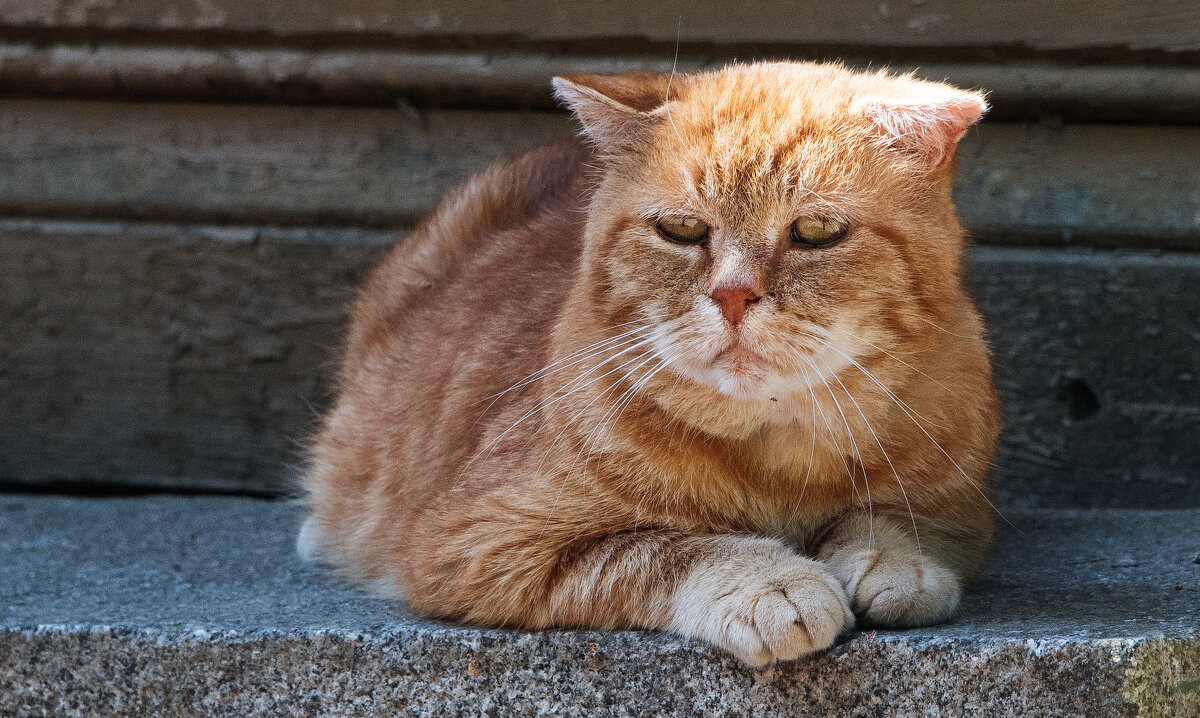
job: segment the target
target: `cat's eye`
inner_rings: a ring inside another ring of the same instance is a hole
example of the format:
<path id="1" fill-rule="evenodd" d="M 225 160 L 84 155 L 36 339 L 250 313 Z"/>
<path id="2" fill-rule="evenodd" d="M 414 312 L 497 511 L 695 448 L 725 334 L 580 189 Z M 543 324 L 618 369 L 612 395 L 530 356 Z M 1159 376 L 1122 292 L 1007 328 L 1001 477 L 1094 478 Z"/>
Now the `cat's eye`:
<path id="1" fill-rule="evenodd" d="M 665 238 L 673 242 L 685 244 L 696 244 L 702 242 L 708 237 L 710 229 L 709 225 L 699 218 L 688 215 L 672 215 L 660 219 L 656 224 L 657 231 Z"/>
<path id="2" fill-rule="evenodd" d="M 792 224 L 790 230 L 791 240 L 795 243 L 810 247 L 822 247 L 831 245 L 842 239 L 848 231 L 848 225 L 844 222 L 833 218 L 818 216 L 807 216 L 796 219 Z"/>

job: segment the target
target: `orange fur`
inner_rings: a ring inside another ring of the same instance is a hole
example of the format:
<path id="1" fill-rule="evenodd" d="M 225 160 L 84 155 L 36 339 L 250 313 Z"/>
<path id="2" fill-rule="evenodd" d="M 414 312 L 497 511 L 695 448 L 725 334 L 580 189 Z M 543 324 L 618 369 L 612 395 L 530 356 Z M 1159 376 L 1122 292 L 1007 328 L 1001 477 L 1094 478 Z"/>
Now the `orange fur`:
<path id="1" fill-rule="evenodd" d="M 962 287 L 963 235 L 951 202 L 954 144 L 986 108 L 978 95 L 906 77 L 856 73 L 836 65 L 776 63 L 671 78 L 641 74 L 557 78 L 555 87 L 583 124 L 589 142 L 544 148 L 486 171 L 460 189 L 373 273 L 356 303 L 336 402 L 315 445 L 305 483 L 312 514 L 303 538 L 308 552 L 389 588 L 417 613 L 486 625 L 668 628 L 724 646 L 752 664 L 824 648 L 857 614 L 877 624 L 906 625 L 942 619 L 955 608 L 959 582 L 978 568 L 992 528 L 985 482 L 999 420 L 981 321 Z M 814 214 L 839 218 L 851 228 L 840 244 L 822 248 L 798 247 L 787 234 L 794 218 Z M 673 212 L 702 218 L 712 230 L 701 246 L 669 243 L 654 230 L 656 220 Z M 709 294 L 721 283 L 739 282 L 764 294 L 731 327 Z"/>

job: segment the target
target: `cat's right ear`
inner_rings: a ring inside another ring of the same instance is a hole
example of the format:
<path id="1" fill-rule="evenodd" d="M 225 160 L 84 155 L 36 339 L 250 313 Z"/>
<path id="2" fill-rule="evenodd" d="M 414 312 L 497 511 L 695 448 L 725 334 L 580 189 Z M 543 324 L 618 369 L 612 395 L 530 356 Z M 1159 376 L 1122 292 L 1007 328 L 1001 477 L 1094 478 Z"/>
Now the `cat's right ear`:
<path id="1" fill-rule="evenodd" d="M 649 136 L 652 129 L 661 119 L 663 113 L 657 112 L 667 103 L 670 78 L 638 71 L 632 71 L 616 75 L 572 74 L 553 78 L 552 82 L 556 97 L 570 109 L 583 126 L 584 133 L 601 152 L 612 154 L 632 148 Z"/>

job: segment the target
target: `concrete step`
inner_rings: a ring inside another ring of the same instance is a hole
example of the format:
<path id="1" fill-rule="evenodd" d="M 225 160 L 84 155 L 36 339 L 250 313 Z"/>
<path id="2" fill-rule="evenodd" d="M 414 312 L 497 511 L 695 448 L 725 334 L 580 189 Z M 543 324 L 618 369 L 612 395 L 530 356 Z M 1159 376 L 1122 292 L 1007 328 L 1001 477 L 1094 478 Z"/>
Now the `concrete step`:
<path id="1" fill-rule="evenodd" d="M 985 577 L 965 599 L 962 615 L 949 625 L 901 632 L 851 633 L 827 654 L 753 671 L 707 647 L 658 633 L 569 631 L 532 633 L 462 628 L 413 618 L 393 603 L 358 592 L 327 572 L 301 564 L 291 547 L 300 512 L 289 503 L 210 497 L 95 499 L 6 495 L 0 503 L 0 715 L 144 716 L 159 715 L 267 716 L 300 715 L 876 716 L 907 715 L 1200 716 L 1200 510 L 1044 510 L 1011 512 Z"/>

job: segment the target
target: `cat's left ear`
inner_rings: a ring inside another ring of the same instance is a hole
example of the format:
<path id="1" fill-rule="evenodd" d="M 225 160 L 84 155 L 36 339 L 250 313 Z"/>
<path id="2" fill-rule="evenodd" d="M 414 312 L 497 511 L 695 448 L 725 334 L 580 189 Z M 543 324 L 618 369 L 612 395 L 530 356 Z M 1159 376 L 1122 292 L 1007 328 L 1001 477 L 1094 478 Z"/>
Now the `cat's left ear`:
<path id="1" fill-rule="evenodd" d="M 979 121 L 988 110 L 988 106 L 981 93 L 962 90 L 944 84 L 912 80 L 895 96 L 880 96 L 870 95 L 858 98 L 851 104 L 851 111 L 867 117 L 888 145 L 899 148 L 913 155 L 928 169 L 937 168 L 953 156 L 957 144 L 969 127 Z"/>
<path id="2" fill-rule="evenodd" d="M 611 76 L 582 74 L 572 74 L 553 78 L 552 82 L 556 95 L 575 115 L 582 125 L 584 132 L 602 152 L 612 153 L 631 148 L 646 137 L 661 118 L 661 113 L 655 112 L 666 104 L 670 81 L 668 77 L 637 71 L 633 71 Z"/>

